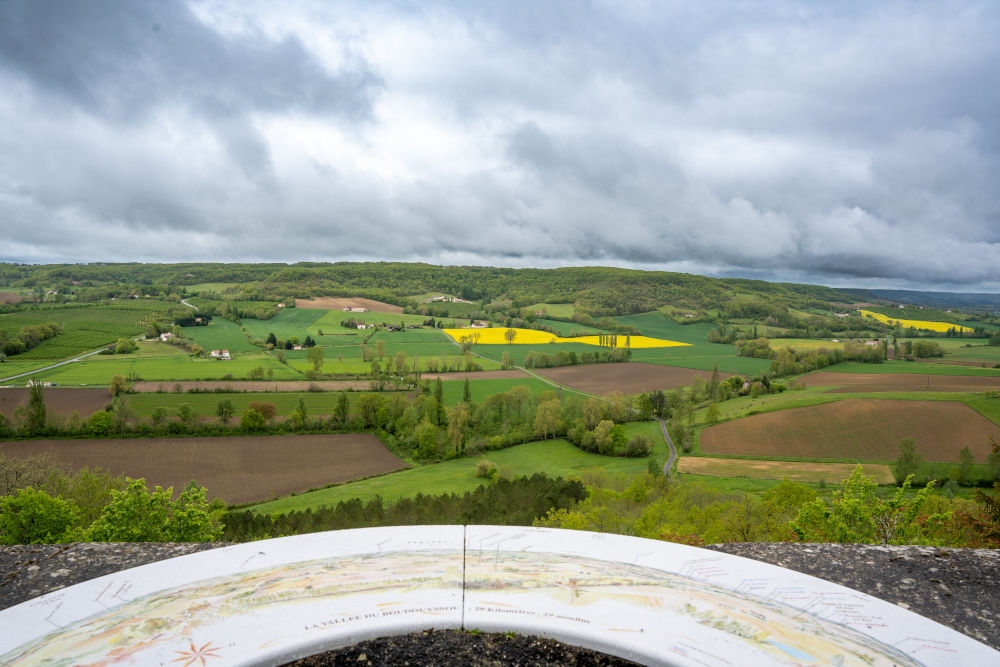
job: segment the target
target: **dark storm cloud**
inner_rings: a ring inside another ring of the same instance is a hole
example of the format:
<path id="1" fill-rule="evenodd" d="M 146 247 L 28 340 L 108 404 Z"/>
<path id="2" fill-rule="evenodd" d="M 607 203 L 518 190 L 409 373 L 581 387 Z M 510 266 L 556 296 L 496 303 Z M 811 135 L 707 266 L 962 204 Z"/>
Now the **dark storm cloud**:
<path id="1" fill-rule="evenodd" d="M 1000 290 L 996 269 L 1000 246 L 1000 11 L 995 3 L 611 2 L 268 2 L 7 2 L 0 5 L 0 124 L 12 131 L 0 134 L 0 217 L 18 229 L 0 255 L 11 260 L 218 259 L 421 259 L 436 262 L 555 266 L 590 263 L 824 282 Z"/>
<path id="2" fill-rule="evenodd" d="M 150 2 L 22 0 L 4 3 L 0 29 L 0 55 L 3 66 L 28 80 L 35 89 L 63 100 L 68 105 L 117 122 L 136 122 L 162 104 L 184 104 L 207 116 L 228 118 L 252 111 L 270 112 L 294 110 L 338 114 L 361 119 L 370 113 L 370 90 L 378 81 L 369 70 L 333 74 L 325 70 L 294 36 L 274 42 L 259 34 L 224 37 L 201 23 L 185 3 L 175 0 Z"/>

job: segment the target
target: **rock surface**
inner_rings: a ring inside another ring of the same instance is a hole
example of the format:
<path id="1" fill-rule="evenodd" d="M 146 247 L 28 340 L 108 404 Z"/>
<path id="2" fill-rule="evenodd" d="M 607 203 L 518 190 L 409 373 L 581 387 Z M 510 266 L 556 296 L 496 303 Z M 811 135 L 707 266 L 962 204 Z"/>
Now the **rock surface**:
<path id="1" fill-rule="evenodd" d="M 846 586 L 898 605 L 965 634 L 1000 651 L 1000 550 L 978 549 L 957 549 L 915 546 L 767 543 L 728 543 L 712 545 L 708 548 L 777 565 Z"/>

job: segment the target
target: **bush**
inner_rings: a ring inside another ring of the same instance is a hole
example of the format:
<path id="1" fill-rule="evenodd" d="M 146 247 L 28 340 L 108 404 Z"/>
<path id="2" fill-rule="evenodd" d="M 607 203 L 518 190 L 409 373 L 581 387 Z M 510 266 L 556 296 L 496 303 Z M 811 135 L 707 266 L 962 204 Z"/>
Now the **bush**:
<path id="1" fill-rule="evenodd" d="M 276 415 L 276 408 L 274 404 L 269 402 L 255 401 L 251 401 L 248 405 L 248 410 L 254 410 L 260 413 L 266 421 L 270 421 L 274 419 Z"/>
<path id="2" fill-rule="evenodd" d="M 78 513 L 74 504 L 60 498 L 55 498 L 42 491 L 37 491 L 31 487 L 18 490 L 17 494 L 0 499 L 0 533 L 5 544 L 25 544 L 54 543 L 73 540 L 69 533 L 78 518 Z"/>
<path id="3" fill-rule="evenodd" d="M 483 478 L 492 479 L 496 477 L 498 470 L 496 464 L 490 461 L 483 459 L 478 462 L 476 470 L 476 477 Z"/>
<path id="4" fill-rule="evenodd" d="M 653 448 L 651 440 L 647 436 L 637 435 L 628 441 L 625 450 L 625 456 L 635 458 L 647 456 L 651 453 Z"/>

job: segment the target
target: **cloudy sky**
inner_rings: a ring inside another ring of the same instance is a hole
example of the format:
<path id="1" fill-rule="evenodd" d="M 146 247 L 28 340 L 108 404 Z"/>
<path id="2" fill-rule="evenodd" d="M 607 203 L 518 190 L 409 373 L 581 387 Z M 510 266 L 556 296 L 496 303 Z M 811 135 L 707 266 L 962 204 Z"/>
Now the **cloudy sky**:
<path id="1" fill-rule="evenodd" d="M 992 0 L 905 2 L 691 2 L 686 0 L 359 2 L 0 0 L 0 262 L 397 260 L 516 266 L 608 265 L 842 285 L 1000 291 L 1000 5 Z"/>

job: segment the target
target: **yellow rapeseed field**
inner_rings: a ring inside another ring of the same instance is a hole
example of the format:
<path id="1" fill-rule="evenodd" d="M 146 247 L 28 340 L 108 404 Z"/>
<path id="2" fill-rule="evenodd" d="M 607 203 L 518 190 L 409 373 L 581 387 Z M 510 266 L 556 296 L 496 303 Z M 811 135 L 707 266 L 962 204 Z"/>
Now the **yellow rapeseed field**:
<path id="1" fill-rule="evenodd" d="M 512 344 L 538 344 L 575 342 L 596 346 L 600 345 L 600 337 L 596 335 L 568 338 L 559 337 L 549 332 L 531 329 L 515 328 L 516 334 Z M 506 328 L 498 327 L 483 329 L 443 329 L 445 333 L 460 343 L 464 337 L 472 337 L 480 344 L 508 344 L 505 336 Z M 682 346 L 686 346 L 690 344 L 679 342 L 659 339 L 643 336 L 634 336 L 628 337 L 618 334 L 616 347 L 625 348 L 627 342 L 630 349 Z"/>
<path id="2" fill-rule="evenodd" d="M 955 324 L 943 322 L 900 319 L 893 318 L 876 312 L 860 309 L 861 316 L 872 318 L 887 324 L 898 322 L 900 326 L 907 328 L 911 328 L 941 332 L 945 332 L 953 328 L 961 332 L 973 332 L 971 328 Z"/>

